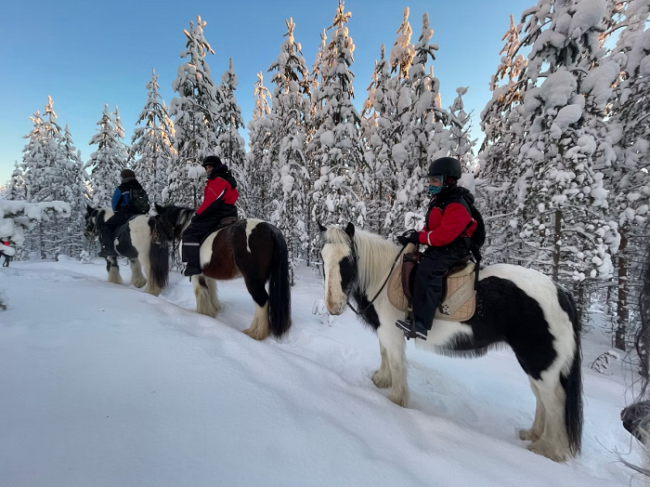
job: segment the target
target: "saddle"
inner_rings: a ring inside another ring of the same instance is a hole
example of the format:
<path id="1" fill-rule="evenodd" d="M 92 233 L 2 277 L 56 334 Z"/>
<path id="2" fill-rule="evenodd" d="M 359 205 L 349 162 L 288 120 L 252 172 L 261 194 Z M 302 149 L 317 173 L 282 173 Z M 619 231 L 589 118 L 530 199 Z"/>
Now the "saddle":
<path id="1" fill-rule="evenodd" d="M 443 277 L 443 291 L 439 305 L 434 318 L 446 321 L 467 321 L 474 315 L 476 307 L 475 279 L 474 274 L 477 265 L 471 260 L 470 254 L 454 264 Z M 412 298 L 413 281 L 416 269 L 423 256 L 421 252 L 413 251 L 414 246 L 409 247 L 405 250 L 411 250 L 404 254 L 402 266 L 395 269 L 390 279 L 387 292 L 391 304 L 402 311 L 409 312 L 411 307 L 410 302 Z"/>
<path id="2" fill-rule="evenodd" d="M 218 224 L 203 236 L 200 243 L 201 244 L 212 234 L 217 231 L 234 224 L 240 219 L 236 216 L 229 216 L 223 218 L 219 220 Z"/>

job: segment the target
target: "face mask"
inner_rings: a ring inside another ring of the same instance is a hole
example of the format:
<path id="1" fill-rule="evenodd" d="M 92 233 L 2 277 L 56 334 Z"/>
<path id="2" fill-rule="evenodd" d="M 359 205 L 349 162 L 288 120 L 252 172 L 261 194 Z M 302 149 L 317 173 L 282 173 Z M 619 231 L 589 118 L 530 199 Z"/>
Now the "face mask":
<path id="1" fill-rule="evenodd" d="M 429 185 L 429 194 L 431 195 L 435 195 L 441 192 L 442 188 L 443 187 L 439 186 Z"/>

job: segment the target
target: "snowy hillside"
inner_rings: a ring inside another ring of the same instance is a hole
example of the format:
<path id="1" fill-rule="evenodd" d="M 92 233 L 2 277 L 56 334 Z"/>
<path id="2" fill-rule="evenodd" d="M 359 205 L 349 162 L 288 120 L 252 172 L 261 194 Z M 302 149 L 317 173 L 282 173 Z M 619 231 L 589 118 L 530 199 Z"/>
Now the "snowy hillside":
<path id="1" fill-rule="evenodd" d="M 630 485 L 631 473 L 618 462 L 618 454 L 633 463 L 641 462 L 636 446 L 620 425 L 619 410 L 626 404 L 624 375 L 618 362 L 602 375 L 588 368 L 594 357 L 608 349 L 606 340 L 596 329 L 585 341 L 584 375 L 586 396 L 584 449 L 581 458 L 561 465 L 527 451 L 515 432 L 533 423 L 534 397 L 511 351 L 502 349 L 475 360 L 451 359 L 408 348 L 412 399 L 408 410 L 392 404 L 369 378 L 380 362 L 377 339 L 349 311 L 329 324 L 312 314 L 313 303 L 322 297 L 322 283 L 309 269 L 299 268 L 293 294 L 293 328 L 285 339 L 256 342 L 239 332 L 249 326 L 255 309 L 242 281 L 219 283 L 219 295 L 225 309 L 216 320 L 195 314 L 193 291 L 188 280 L 175 273 L 170 287 L 158 299 L 133 288 L 106 283 L 104 263 L 97 259 L 87 266 L 78 262 L 15 262 L 0 271 L 0 288 L 8 298 L 9 309 L 0 316 L 0 485 L 9 487 L 134 486 L 142 487 L 219 486 L 591 486 Z"/>

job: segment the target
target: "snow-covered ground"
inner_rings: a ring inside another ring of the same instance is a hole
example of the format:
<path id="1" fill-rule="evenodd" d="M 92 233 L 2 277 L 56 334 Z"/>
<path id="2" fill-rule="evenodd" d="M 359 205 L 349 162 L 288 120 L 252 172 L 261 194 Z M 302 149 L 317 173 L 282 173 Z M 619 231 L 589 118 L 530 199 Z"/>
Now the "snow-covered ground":
<path id="1" fill-rule="evenodd" d="M 322 298 L 322 283 L 309 268 L 300 269 L 293 293 L 293 327 L 285 339 L 256 342 L 240 332 L 249 325 L 255 309 L 242 281 L 219 283 L 219 296 L 224 308 L 216 320 L 195 314 L 192 287 L 186 278 L 174 273 L 170 287 L 157 299 L 131 287 L 108 284 L 101 260 L 86 265 L 72 261 L 15 263 L 0 272 L 0 288 L 8 298 L 9 310 L 0 313 L 0 487 L 204 486 L 579 486 L 630 485 L 632 473 L 619 462 L 619 454 L 632 463 L 641 463 L 638 448 L 621 426 L 618 413 L 630 401 L 621 361 L 600 375 L 587 366 L 608 347 L 606 337 L 596 329 L 585 340 L 584 376 L 586 400 L 583 456 L 562 465 L 528 452 L 516 432 L 531 425 L 535 403 L 526 378 L 510 350 L 495 351 L 480 359 L 453 359 L 419 351 L 409 342 L 411 402 L 407 410 L 392 404 L 369 378 L 380 362 L 377 338 L 348 311 L 330 323 L 311 313 L 315 302 Z M 121 267 L 124 279 L 129 277 L 128 267 Z"/>

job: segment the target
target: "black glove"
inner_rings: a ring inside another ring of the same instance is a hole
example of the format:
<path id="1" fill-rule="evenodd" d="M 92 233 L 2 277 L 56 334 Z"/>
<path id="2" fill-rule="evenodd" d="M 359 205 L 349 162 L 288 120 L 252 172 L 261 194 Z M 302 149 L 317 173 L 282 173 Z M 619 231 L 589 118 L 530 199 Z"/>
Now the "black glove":
<path id="1" fill-rule="evenodd" d="M 405 246 L 409 243 L 413 243 L 418 244 L 419 242 L 419 231 L 411 229 L 405 232 L 401 235 L 397 237 L 397 239 L 400 245 Z"/>

